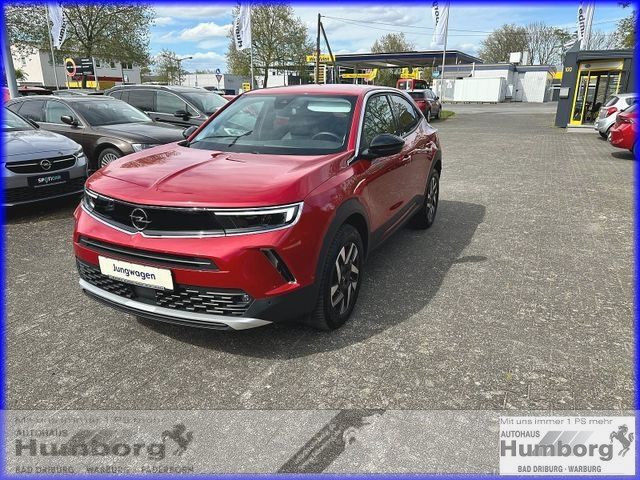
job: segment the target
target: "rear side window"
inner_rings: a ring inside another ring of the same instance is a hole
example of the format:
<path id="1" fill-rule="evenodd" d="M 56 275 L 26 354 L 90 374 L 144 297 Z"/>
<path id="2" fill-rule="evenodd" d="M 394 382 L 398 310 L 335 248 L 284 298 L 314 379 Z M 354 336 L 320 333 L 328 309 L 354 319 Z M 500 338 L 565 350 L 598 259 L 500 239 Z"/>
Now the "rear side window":
<path id="1" fill-rule="evenodd" d="M 415 110 L 408 100 L 397 95 L 391 95 L 391 100 L 398 125 L 398 129 L 397 134 L 401 136 L 410 133 L 418 124 L 420 118 Z"/>
<path id="2" fill-rule="evenodd" d="M 619 98 L 620 97 L 614 96 L 613 96 L 606 102 L 604 106 L 607 107 L 615 105 L 618 102 Z"/>
<path id="3" fill-rule="evenodd" d="M 112 93 L 109 95 L 115 98 L 120 99 L 122 98 L 122 91 L 119 90 Z"/>
<path id="4" fill-rule="evenodd" d="M 44 106 L 45 102 L 41 100 L 34 101 L 23 101 L 18 113 L 24 117 L 37 122 L 45 122 L 44 113 Z"/>
<path id="5" fill-rule="evenodd" d="M 143 111 L 148 112 L 154 111 L 154 92 L 150 90 L 130 90 L 129 93 L 128 103 L 133 106 Z"/>
<path id="6" fill-rule="evenodd" d="M 395 134 L 396 128 L 392 111 L 386 95 L 378 95 L 370 98 L 367 104 L 364 116 L 361 144 L 362 149 L 367 148 L 375 136 L 385 133 Z"/>

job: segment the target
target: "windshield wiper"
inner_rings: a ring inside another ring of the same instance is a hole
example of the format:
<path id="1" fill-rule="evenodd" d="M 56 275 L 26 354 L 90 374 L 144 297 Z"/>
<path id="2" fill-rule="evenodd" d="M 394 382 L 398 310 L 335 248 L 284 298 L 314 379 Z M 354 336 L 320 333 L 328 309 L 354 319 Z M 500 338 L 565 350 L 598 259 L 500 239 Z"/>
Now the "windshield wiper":
<path id="1" fill-rule="evenodd" d="M 217 135 L 209 136 L 199 141 L 204 141 L 209 139 L 218 138 L 233 138 L 232 142 L 228 145 L 226 146 L 230 147 L 234 145 L 237 141 L 239 138 L 250 135 L 253 131 L 254 130 L 251 130 L 239 135 Z"/>

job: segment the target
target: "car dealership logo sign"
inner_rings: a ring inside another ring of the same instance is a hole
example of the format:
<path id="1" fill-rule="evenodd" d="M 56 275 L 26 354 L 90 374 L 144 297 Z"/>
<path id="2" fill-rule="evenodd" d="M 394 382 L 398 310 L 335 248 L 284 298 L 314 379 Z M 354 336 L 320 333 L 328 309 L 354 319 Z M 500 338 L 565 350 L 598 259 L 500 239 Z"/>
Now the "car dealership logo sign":
<path id="1" fill-rule="evenodd" d="M 633 430 L 636 420 L 632 417 L 569 417 L 500 417 L 499 451 L 500 457 L 500 473 L 510 475 L 635 475 L 635 459 L 633 455 L 626 455 L 634 440 L 635 435 Z"/>

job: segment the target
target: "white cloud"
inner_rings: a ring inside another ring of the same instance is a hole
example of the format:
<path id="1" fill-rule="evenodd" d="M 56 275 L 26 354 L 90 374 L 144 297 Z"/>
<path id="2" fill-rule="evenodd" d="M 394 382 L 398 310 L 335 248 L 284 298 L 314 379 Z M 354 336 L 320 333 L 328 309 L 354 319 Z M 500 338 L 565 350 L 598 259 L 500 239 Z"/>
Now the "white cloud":
<path id="1" fill-rule="evenodd" d="M 165 26 L 173 24 L 176 21 L 171 17 L 156 17 L 154 21 L 155 26 Z"/>
<path id="2" fill-rule="evenodd" d="M 213 37 L 226 37 L 230 31 L 231 25 L 218 25 L 213 22 L 208 22 L 204 23 L 200 23 L 194 27 L 183 30 L 180 34 L 180 39 L 190 41 L 197 41 Z"/>
<path id="3" fill-rule="evenodd" d="M 214 70 L 219 67 L 222 71 L 226 71 L 226 56 L 215 51 L 209 51 L 207 52 L 198 52 L 184 55 L 193 57 L 192 59 L 183 61 L 182 65 L 187 71 L 204 70 Z"/>

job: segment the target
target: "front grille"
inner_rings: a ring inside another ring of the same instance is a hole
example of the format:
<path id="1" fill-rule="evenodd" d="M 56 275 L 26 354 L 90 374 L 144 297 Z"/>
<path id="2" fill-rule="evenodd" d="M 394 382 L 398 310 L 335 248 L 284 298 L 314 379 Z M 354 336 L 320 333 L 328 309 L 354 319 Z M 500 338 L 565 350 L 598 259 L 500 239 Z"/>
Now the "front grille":
<path id="1" fill-rule="evenodd" d="M 206 288 L 186 285 L 175 285 L 175 290 L 160 290 L 132 285 L 113 279 L 102 274 L 98 268 L 78 260 L 77 265 L 80 277 L 92 285 L 119 296 L 149 304 L 172 309 L 189 312 L 239 317 L 243 316 L 254 300 L 242 290 L 219 290 L 213 291 Z"/>
<path id="2" fill-rule="evenodd" d="M 145 233 L 150 236 L 199 234 L 204 231 L 209 233 L 214 232 L 225 233 L 213 211 L 197 208 L 169 208 L 154 206 L 141 206 L 94 194 L 90 194 L 94 204 L 91 209 L 92 213 L 105 221 L 131 233 L 137 232 L 141 228 L 134 226 L 133 218 L 138 217 L 137 225 L 142 226 Z"/>
<path id="3" fill-rule="evenodd" d="M 78 270 L 81 278 L 95 286 L 113 294 L 131 299 L 135 298 L 135 293 L 132 285 L 111 278 L 101 273 L 99 269 L 90 266 L 82 262 L 77 262 Z"/>
<path id="4" fill-rule="evenodd" d="M 71 156 L 67 156 L 43 159 L 31 161 L 11 163 L 6 163 L 6 168 L 15 173 L 22 174 L 45 173 L 61 170 L 74 166 L 76 162 L 76 157 L 72 155 Z M 44 169 L 41 162 L 48 162 L 49 168 Z"/>
<path id="5" fill-rule="evenodd" d="M 65 183 L 40 187 L 36 188 L 30 187 L 21 187 L 6 189 L 4 193 L 4 203 L 10 204 L 38 200 L 74 193 L 80 193 L 83 189 L 86 178 L 82 177 L 70 180 Z"/>
<path id="6" fill-rule="evenodd" d="M 154 252 L 116 245 L 96 240 L 82 236 L 78 239 L 80 244 L 96 252 L 121 259 L 135 261 L 141 261 L 162 267 L 169 268 L 173 267 L 194 269 L 199 270 L 217 270 L 217 267 L 210 259 Z"/>

